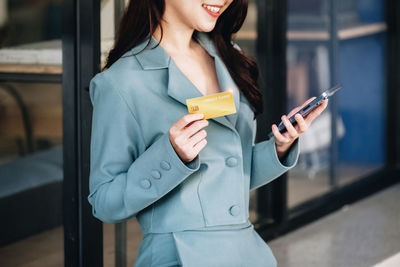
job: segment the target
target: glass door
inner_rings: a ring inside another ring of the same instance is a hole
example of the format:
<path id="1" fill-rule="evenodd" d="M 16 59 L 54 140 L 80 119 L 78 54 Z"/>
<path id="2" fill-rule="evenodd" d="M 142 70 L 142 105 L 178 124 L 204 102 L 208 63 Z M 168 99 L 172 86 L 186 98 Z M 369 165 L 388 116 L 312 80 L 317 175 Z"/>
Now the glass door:
<path id="1" fill-rule="evenodd" d="M 292 0 L 288 2 L 287 59 L 287 110 L 299 105 L 309 98 L 318 94 L 339 82 L 344 87 L 330 101 L 327 109 L 300 139 L 301 154 L 297 166 L 289 172 L 288 187 L 288 207 L 291 208 L 317 197 L 352 183 L 383 167 L 385 163 L 385 117 L 386 83 L 385 56 L 386 25 L 384 13 L 384 2 L 377 0 L 367 0 L 338 1 L 316 0 L 298 1 Z"/>

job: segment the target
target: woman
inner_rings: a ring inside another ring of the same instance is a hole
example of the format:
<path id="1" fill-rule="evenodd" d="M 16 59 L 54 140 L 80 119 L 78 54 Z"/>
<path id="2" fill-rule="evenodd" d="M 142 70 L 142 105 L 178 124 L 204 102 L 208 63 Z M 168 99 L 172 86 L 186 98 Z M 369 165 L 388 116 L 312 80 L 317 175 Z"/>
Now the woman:
<path id="1" fill-rule="evenodd" d="M 295 165 L 299 153 L 297 139 L 326 106 L 325 102 L 305 119 L 296 116 L 298 124 L 295 128 L 289 123 L 286 116 L 281 117 L 288 132 L 281 135 L 274 124 L 272 128 L 275 138 L 254 145 L 256 122 L 253 118 L 262 111 L 261 93 L 257 85 L 258 73 L 256 63 L 245 55 L 231 41 L 232 34 L 238 31 L 244 20 L 247 10 L 247 0 L 131 0 L 122 19 L 115 45 L 109 55 L 106 70 L 99 74 L 91 81 L 90 94 L 94 109 L 92 128 L 90 190 L 89 201 L 93 207 L 93 214 L 102 221 L 110 223 L 120 222 L 136 216 L 143 232 L 143 238 L 135 266 L 276 266 L 276 261 L 270 249 L 257 234 L 248 219 L 249 191 L 268 183 Z M 208 120 L 202 119 L 202 114 L 187 114 L 186 99 L 226 91 L 232 90 L 237 113 Z"/>

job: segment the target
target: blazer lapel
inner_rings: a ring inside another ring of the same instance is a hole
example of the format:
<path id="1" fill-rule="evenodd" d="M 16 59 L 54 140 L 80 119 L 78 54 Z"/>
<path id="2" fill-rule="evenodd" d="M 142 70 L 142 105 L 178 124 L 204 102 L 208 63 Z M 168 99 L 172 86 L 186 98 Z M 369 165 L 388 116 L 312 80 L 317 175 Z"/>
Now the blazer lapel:
<path id="1" fill-rule="evenodd" d="M 225 116 L 234 126 L 236 125 L 237 117 L 239 112 L 240 104 L 240 92 L 235 83 L 231 77 L 221 58 L 218 56 L 214 56 L 215 60 L 216 70 L 220 87 L 222 92 L 224 92 L 230 90 L 232 93 L 236 109 L 236 113 L 229 115 Z"/>
<path id="2" fill-rule="evenodd" d="M 236 113 L 222 117 L 215 118 L 215 120 L 221 122 L 221 124 L 223 119 L 228 119 L 233 127 L 236 125 L 237 117 L 239 113 L 240 103 L 240 91 L 231 76 L 223 61 L 219 56 L 215 46 L 213 42 L 207 33 L 195 31 L 194 36 L 199 43 L 203 46 L 210 55 L 214 58 L 216 71 L 221 92 L 224 92 L 229 90 L 232 92 L 236 109 Z"/>
<path id="3" fill-rule="evenodd" d="M 166 51 L 159 45 L 156 39 L 152 37 L 148 46 L 147 45 L 148 41 L 143 42 L 134 48 L 133 47 L 132 52 L 144 70 L 154 70 L 159 69 L 168 68 L 170 57 Z"/>
<path id="4" fill-rule="evenodd" d="M 167 92 L 169 96 L 182 104 L 186 106 L 186 99 L 204 96 L 186 76 L 182 73 L 173 60 L 163 48 L 158 43 L 156 39 L 152 36 L 149 46 L 146 47 L 147 41 L 139 45 L 132 50 L 144 70 L 151 70 L 167 68 L 168 70 L 168 79 Z M 231 115 L 214 118 L 211 119 L 233 130 L 235 125 L 240 104 L 240 93 L 224 64 L 217 54 L 214 46 L 205 34 L 196 32 L 195 37 L 210 55 L 214 57 L 216 71 L 221 92 L 232 90 L 235 105 L 237 113 Z"/>
<path id="5" fill-rule="evenodd" d="M 192 98 L 199 97 L 203 96 L 199 90 L 192 84 L 180 70 L 176 65 L 172 58 L 168 67 L 168 95 L 179 102 L 186 106 L 186 99 Z"/>
<path id="6" fill-rule="evenodd" d="M 169 73 L 168 84 L 168 95 L 179 102 L 186 106 L 186 99 L 204 96 L 193 84 L 180 70 L 171 58 L 168 69 Z M 227 116 L 223 116 L 210 119 L 213 120 L 231 129 L 234 129 L 234 124 L 225 117 Z"/>

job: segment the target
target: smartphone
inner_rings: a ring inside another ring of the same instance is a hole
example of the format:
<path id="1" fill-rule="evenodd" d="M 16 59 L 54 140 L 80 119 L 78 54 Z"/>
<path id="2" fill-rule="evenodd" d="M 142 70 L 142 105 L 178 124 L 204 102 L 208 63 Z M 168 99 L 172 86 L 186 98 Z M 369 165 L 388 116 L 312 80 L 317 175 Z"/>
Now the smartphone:
<path id="1" fill-rule="evenodd" d="M 289 118 L 289 120 L 292 124 L 294 126 L 298 123 L 295 119 L 295 115 L 298 114 L 303 115 L 301 116 L 305 117 L 322 103 L 323 100 L 327 99 L 333 95 L 340 89 L 343 87 L 339 84 L 338 84 L 333 87 L 325 91 L 318 97 L 304 107 L 298 112 Z M 286 128 L 282 121 L 278 126 L 278 128 L 281 133 L 286 132 Z M 272 138 L 274 136 L 272 131 L 268 134 L 268 138 Z"/>

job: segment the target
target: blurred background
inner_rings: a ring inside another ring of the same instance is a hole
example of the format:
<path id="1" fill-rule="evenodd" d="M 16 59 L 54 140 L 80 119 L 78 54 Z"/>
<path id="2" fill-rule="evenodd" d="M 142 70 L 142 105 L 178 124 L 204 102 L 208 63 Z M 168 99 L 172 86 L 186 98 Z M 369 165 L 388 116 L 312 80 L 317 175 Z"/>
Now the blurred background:
<path id="1" fill-rule="evenodd" d="M 343 87 L 329 103 L 329 107 L 313 124 L 300 141 L 301 153 L 297 166 L 274 182 L 251 193 L 251 220 L 262 237 L 268 241 L 282 266 L 371 266 L 400 251 L 400 209 L 392 203 L 399 201 L 400 125 L 399 91 L 400 33 L 400 4 L 393 0 L 249 0 L 248 14 L 245 23 L 234 39 L 245 52 L 256 58 L 260 66 L 261 84 L 264 95 L 264 114 L 258 119 L 257 142 L 265 139 L 271 124 L 279 122 L 280 116 L 337 83 L 341 83 Z M 124 0 L 0 0 L 0 209 L 2 213 L 0 224 L 0 266 L 133 266 L 141 236 L 136 220 L 114 225 L 102 223 L 92 217 L 87 199 L 91 108 L 88 93 L 88 82 L 100 69 L 114 40 L 116 29 L 126 4 Z M 334 242 L 331 235 L 322 235 L 306 244 L 307 249 L 323 246 L 319 262 L 296 262 L 307 252 L 288 246 L 316 231 L 342 234 L 339 241 Z M 350 241 L 356 247 L 370 241 L 378 242 L 379 251 L 366 257 L 362 250 L 349 248 L 354 260 L 339 263 L 324 255 Z M 337 213 L 350 205 L 360 208 L 353 214 L 364 214 L 357 222 L 370 221 L 366 228 L 380 233 L 364 240 L 356 234 L 357 226 L 334 228 L 350 217 L 348 212 L 342 217 Z M 386 190 L 393 190 L 375 200 L 370 199 Z M 307 229 L 307 234 L 284 236 L 295 233 Z M 376 216 L 389 221 L 375 222 Z M 353 234 L 352 241 L 346 240 Z"/>

